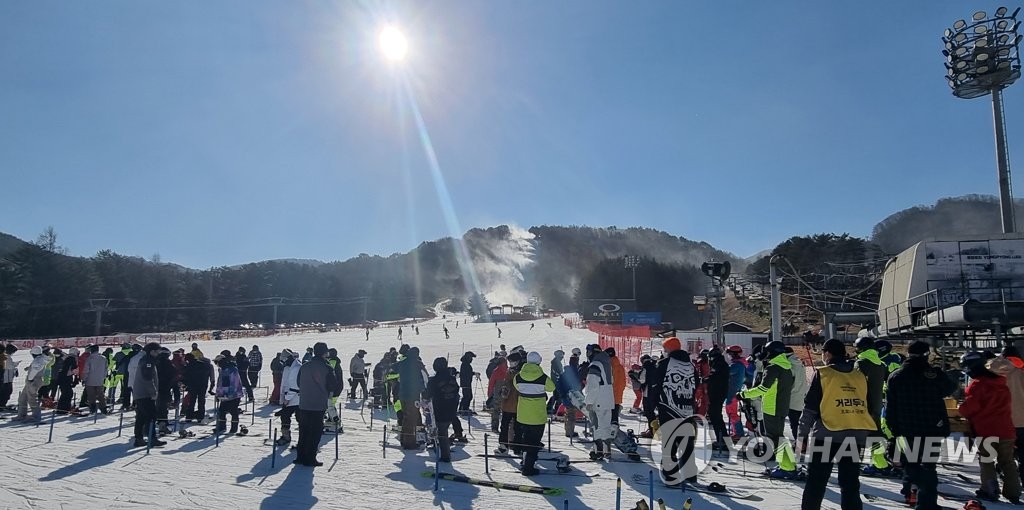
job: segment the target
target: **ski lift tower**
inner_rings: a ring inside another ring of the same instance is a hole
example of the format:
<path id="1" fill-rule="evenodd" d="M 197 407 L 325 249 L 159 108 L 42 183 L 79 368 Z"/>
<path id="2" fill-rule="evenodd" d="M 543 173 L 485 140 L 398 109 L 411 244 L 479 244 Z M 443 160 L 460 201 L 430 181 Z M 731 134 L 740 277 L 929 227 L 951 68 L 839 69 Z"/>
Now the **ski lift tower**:
<path id="1" fill-rule="evenodd" d="M 1021 22 L 1016 20 L 1020 7 L 1011 12 L 1005 7 L 999 7 L 991 17 L 984 11 L 977 11 L 971 17 L 971 21 L 959 20 L 945 30 L 942 39 L 945 48 L 942 52 L 946 57 L 947 81 L 954 95 L 960 98 L 971 99 L 991 94 L 992 98 L 1001 217 L 1003 233 L 1014 233 L 1015 229 L 1002 98 L 1002 90 L 1016 81 L 1021 75 L 1021 64 L 1019 49 L 1022 36 L 1017 33 Z"/>

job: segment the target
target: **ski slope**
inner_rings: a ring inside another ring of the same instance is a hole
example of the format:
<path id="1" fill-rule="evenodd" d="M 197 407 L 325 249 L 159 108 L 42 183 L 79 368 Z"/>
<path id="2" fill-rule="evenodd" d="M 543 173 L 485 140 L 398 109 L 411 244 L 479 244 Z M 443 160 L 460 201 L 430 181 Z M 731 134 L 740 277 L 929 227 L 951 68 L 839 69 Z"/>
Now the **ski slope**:
<path id="1" fill-rule="evenodd" d="M 129 448 L 134 413 L 125 413 L 123 434 L 118 438 L 119 414 L 99 418 L 57 417 L 54 422 L 52 443 L 47 442 L 49 427 L 0 422 L 0 455 L 5 481 L 0 486 L 0 508 L 310 508 L 380 509 L 409 508 L 482 509 L 615 508 L 617 476 L 622 478 L 622 508 L 632 508 L 637 500 L 647 498 L 649 471 L 658 469 L 648 453 L 649 440 L 640 440 L 645 463 L 579 463 L 574 472 L 598 472 L 598 476 L 541 475 L 527 479 L 512 471 L 516 463 L 505 459 L 490 459 L 490 474 L 485 474 L 484 437 L 489 431 L 489 415 L 472 417 L 470 444 L 453 448 L 452 465 L 442 465 L 442 471 L 501 482 L 551 486 L 565 489 L 561 496 L 543 496 L 442 480 L 434 493 L 434 480 L 421 474 L 434 468 L 432 451 L 402 451 L 389 427 L 388 449 L 381 448 L 386 413 L 377 410 L 371 430 L 369 409 L 360 414 L 358 400 L 341 412 L 345 433 L 338 437 L 338 457 L 335 461 L 335 437 L 325 434 L 320 459 L 326 465 L 315 469 L 293 465 L 294 453 L 278 450 L 273 468 L 271 448 L 263 444 L 275 407 L 266 405 L 267 390 L 258 390 L 255 415 L 243 413 L 241 423 L 252 426 L 248 437 L 223 437 L 218 446 L 213 439 L 169 440 L 167 446 L 149 451 Z M 543 353 L 545 373 L 554 349 L 567 351 L 597 341 L 593 332 L 567 329 L 560 319 L 538 320 L 532 332 L 529 322 L 503 323 L 500 341 L 494 324 L 458 324 L 467 317 L 449 315 L 447 320 L 436 319 L 420 323 L 420 336 L 409 326 L 404 327 L 404 342 L 420 347 L 423 361 L 429 367 L 435 357 L 446 356 L 455 367 L 464 349 L 477 353 L 474 369 L 482 374 L 491 353 L 503 342 L 509 349 L 517 345 Z M 679 509 L 686 498 L 693 498 L 694 508 L 798 508 L 802 485 L 768 480 L 754 474 L 760 467 L 749 463 L 729 463 L 701 475 L 701 483 L 716 481 L 732 488 L 753 491 L 760 501 L 738 500 L 665 488 L 655 482 L 654 497 L 664 499 L 668 508 Z M 375 364 L 387 349 L 399 346 L 396 326 L 373 329 L 368 342 L 362 329 L 330 333 L 200 342 L 200 349 L 210 358 L 222 350 L 258 344 L 265 358 L 261 384 L 271 382 L 270 358 L 285 347 L 300 353 L 320 340 L 337 349 L 345 367 L 358 348 L 367 350 L 366 360 Z M 865 508 L 903 508 L 898 483 L 889 480 L 862 478 L 862 493 L 876 496 Z M 580 460 L 587 457 L 587 446 L 564 438 L 560 422 L 552 432 L 552 450 Z M 940 468 L 943 491 L 972 494 L 975 486 L 956 477 L 953 468 Z M 624 412 L 620 426 L 640 432 L 647 426 Z M 838 493 L 830 489 L 824 508 L 838 508 Z M 487 380 L 479 384 L 473 409 L 480 409 Z M 977 480 L 977 465 L 958 467 L 960 473 Z M 191 425 L 200 437 L 213 426 Z M 962 503 L 939 500 L 947 507 L 960 508 Z M 446 341 L 441 328 L 446 323 L 452 338 Z M 28 359 L 28 353 L 19 350 L 14 359 Z M 490 434 L 490 449 L 497 447 L 495 437 Z M 632 392 L 627 389 L 626 406 L 632 401 Z M 170 344 L 172 350 L 189 344 Z M 16 382 L 15 398 L 22 383 Z"/>

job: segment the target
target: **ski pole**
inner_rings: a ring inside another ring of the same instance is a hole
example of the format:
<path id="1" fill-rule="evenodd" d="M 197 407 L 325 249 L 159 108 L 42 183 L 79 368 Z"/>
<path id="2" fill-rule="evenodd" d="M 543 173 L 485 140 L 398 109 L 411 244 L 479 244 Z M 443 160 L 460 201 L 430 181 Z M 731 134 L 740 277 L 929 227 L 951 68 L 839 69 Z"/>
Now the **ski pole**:
<path id="1" fill-rule="evenodd" d="M 94 419 L 94 425 L 97 423 L 99 411 L 97 410 L 98 411 L 93 413 Z"/>
<path id="2" fill-rule="evenodd" d="M 547 433 L 548 436 L 547 447 L 549 454 L 551 451 L 551 429 L 553 425 L 553 421 L 549 418 L 549 421 Z"/>
<path id="3" fill-rule="evenodd" d="M 179 400 L 175 402 L 175 420 L 174 418 L 175 426 L 175 432 L 178 432 L 180 425 L 179 426 L 180 420 L 179 416 L 180 398 Z"/>
<path id="4" fill-rule="evenodd" d="M 273 432 L 272 452 L 271 463 L 271 468 L 274 469 L 276 462 L 276 453 L 277 431 L 276 428 Z"/>
<path id="5" fill-rule="evenodd" d="M 564 510 L 568 510 L 569 508 L 569 503 L 568 499 L 564 499 L 564 504 L 563 506 Z"/>
<path id="6" fill-rule="evenodd" d="M 335 428 L 335 461 L 339 460 L 339 438 L 340 434 L 337 425 Z"/>
<path id="7" fill-rule="evenodd" d="M 272 425 L 273 424 L 273 420 L 272 418 L 268 420 L 268 436 L 273 428 Z"/>
<path id="8" fill-rule="evenodd" d="M 155 421 L 151 421 L 150 431 L 149 436 L 149 440 L 147 441 L 146 454 L 149 455 L 152 445 L 155 440 Z"/>
<path id="9" fill-rule="evenodd" d="M 383 427 L 383 431 L 382 452 L 382 458 L 386 459 L 387 437 L 387 425 L 386 423 Z"/>
<path id="10" fill-rule="evenodd" d="M 434 472 L 434 492 L 438 491 L 439 485 L 439 463 L 436 459 L 435 461 Z"/>
<path id="11" fill-rule="evenodd" d="M 256 412 L 255 405 L 255 399 L 252 403 L 252 409 L 251 426 L 254 426 Z"/>
<path id="12" fill-rule="evenodd" d="M 489 461 L 490 451 L 488 446 L 488 442 L 489 434 L 485 432 L 484 437 L 485 457 L 485 473 L 489 475 Z"/>
<path id="13" fill-rule="evenodd" d="M 615 503 L 615 509 L 620 510 L 621 508 L 622 479 L 621 478 L 617 478 L 616 498 Z"/>
<path id="14" fill-rule="evenodd" d="M 117 437 L 121 437 L 123 425 L 124 409 L 122 408 L 120 413 L 119 424 L 118 433 Z"/>
<path id="15" fill-rule="evenodd" d="M 371 408 L 370 411 L 370 419 L 369 430 L 372 431 L 373 424 L 374 418 L 374 409 Z"/>
<path id="16" fill-rule="evenodd" d="M 654 493 L 654 489 L 653 470 L 649 470 L 649 507 L 653 509 L 654 499 L 653 497 Z"/>
<path id="17" fill-rule="evenodd" d="M 56 409 L 54 409 L 51 414 L 50 426 L 49 431 L 49 437 L 47 443 L 51 443 L 52 441 L 53 431 L 55 419 Z"/>

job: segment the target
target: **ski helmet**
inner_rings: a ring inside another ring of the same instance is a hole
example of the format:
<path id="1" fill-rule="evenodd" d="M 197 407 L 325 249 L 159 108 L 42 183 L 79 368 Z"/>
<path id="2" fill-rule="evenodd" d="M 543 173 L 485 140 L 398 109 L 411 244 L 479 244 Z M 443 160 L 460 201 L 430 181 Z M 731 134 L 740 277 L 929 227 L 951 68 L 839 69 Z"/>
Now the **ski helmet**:
<path id="1" fill-rule="evenodd" d="M 30 349 L 30 354 L 33 356 L 38 356 L 42 355 L 43 351 L 41 346 L 35 346 Z"/>
<path id="2" fill-rule="evenodd" d="M 881 339 L 883 340 L 876 340 L 874 343 L 874 347 L 877 352 L 883 357 L 887 355 L 891 352 L 893 347 L 891 343 L 887 340 Z"/>
<path id="3" fill-rule="evenodd" d="M 777 340 L 773 340 L 765 345 L 764 353 L 765 355 L 765 359 L 771 359 L 777 356 L 785 353 L 785 346 L 782 341 Z"/>
<path id="4" fill-rule="evenodd" d="M 732 345 L 727 348 L 727 352 L 738 355 L 742 355 L 743 349 L 740 345 Z"/>
<path id="5" fill-rule="evenodd" d="M 961 367 L 967 371 L 984 364 L 985 358 L 983 354 L 977 351 L 968 351 L 961 356 L 960 361 Z"/>
<path id="6" fill-rule="evenodd" d="M 857 339 L 855 343 L 855 348 L 858 353 L 863 352 L 867 350 L 875 348 L 875 342 L 874 338 L 870 337 L 863 337 Z"/>

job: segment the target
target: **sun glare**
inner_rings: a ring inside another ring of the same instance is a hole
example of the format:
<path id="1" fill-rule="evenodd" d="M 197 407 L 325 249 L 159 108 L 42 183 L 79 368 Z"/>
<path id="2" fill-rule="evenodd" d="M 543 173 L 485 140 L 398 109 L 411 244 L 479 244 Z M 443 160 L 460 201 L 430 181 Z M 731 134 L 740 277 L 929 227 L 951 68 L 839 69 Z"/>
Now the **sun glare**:
<path id="1" fill-rule="evenodd" d="M 381 30 L 378 39 L 381 50 L 385 58 L 391 61 L 396 62 L 403 60 L 408 50 L 408 42 L 404 34 L 399 30 L 391 25 Z"/>

